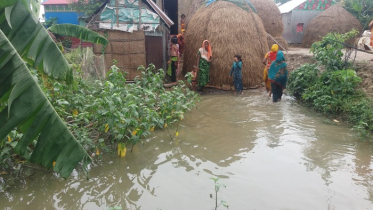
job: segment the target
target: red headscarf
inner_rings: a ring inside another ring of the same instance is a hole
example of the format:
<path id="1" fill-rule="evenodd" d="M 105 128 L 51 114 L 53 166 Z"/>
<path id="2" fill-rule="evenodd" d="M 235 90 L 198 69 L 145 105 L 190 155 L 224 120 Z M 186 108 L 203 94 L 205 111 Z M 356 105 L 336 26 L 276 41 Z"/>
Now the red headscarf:
<path id="1" fill-rule="evenodd" d="M 210 42 L 208 40 L 204 40 L 202 44 L 202 49 L 205 49 L 205 43 L 207 42 L 209 46 L 208 47 L 207 52 L 208 50 L 207 54 L 207 57 L 209 60 L 211 56 L 212 58 L 212 53 L 211 46 Z"/>

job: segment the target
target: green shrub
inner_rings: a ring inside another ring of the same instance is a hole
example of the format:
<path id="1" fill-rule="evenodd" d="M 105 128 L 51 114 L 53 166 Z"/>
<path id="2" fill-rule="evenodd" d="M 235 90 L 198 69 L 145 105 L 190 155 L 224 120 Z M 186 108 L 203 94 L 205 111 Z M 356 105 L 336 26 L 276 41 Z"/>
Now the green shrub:
<path id="1" fill-rule="evenodd" d="M 353 69 L 346 69 L 351 65 L 342 60 L 343 55 L 342 50 L 344 47 L 343 43 L 356 35 L 356 31 L 354 30 L 343 35 L 331 33 L 326 36 L 319 42 L 313 44 L 311 50 L 314 58 L 319 66 L 324 66 L 325 70 L 320 74 L 317 66 L 308 64 L 301 67 L 290 74 L 288 88 L 290 93 L 317 111 L 329 116 L 342 118 L 354 126 L 353 128 L 357 133 L 360 138 L 369 138 L 372 130 L 373 132 L 373 114 L 372 101 L 361 91 L 357 90 L 358 86 L 362 81 Z"/>
<path id="2" fill-rule="evenodd" d="M 359 31 L 353 30 L 349 32 L 344 34 L 332 33 L 327 34 L 320 42 L 316 42 L 312 45 L 310 50 L 313 54 L 314 59 L 316 60 L 319 65 L 325 66 L 326 70 L 329 71 L 340 70 L 344 69 L 350 65 L 343 60 L 342 59 L 343 55 L 342 51 L 345 47 L 343 43 L 352 38 L 356 37 Z"/>
<path id="3" fill-rule="evenodd" d="M 319 76 L 319 72 L 320 72 L 317 66 L 309 64 L 305 64 L 291 73 L 289 77 L 288 83 L 288 87 L 287 87 L 290 93 L 299 99 L 308 88 L 314 85 L 317 81 Z"/>

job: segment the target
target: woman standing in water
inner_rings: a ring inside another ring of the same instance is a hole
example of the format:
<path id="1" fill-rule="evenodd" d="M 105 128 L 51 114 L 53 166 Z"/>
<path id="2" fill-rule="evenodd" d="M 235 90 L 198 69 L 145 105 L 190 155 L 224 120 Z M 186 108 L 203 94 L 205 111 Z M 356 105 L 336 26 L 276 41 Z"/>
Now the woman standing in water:
<path id="1" fill-rule="evenodd" d="M 198 52 L 198 60 L 197 64 L 198 68 L 198 84 L 199 88 L 203 88 L 208 82 L 209 84 L 209 76 L 210 64 L 212 60 L 212 55 L 211 46 L 208 40 L 204 40 L 201 47 Z"/>
<path id="2" fill-rule="evenodd" d="M 263 74 L 263 79 L 265 83 L 266 89 L 269 94 L 269 97 L 271 97 L 271 83 L 269 79 L 268 78 L 268 71 L 272 63 L 273 62 L 277 59 L 276 58 L 278 50 L 278 46 L 277 44 L 273 44 L 271 48 L 271 51 L 266 54 L 264 59 L 263 60 L 263 64 L 266 65 Z"/>
<path id="3" fill-rule="evenodd" d="M 242 78 L 242 62 L 241 55 L 235 55 L 233 65 L 230 74 L 231 77 L 233 74 L 233 78 L 235 90 L 235 94 L 238 93 L 239 93 L 243 94 L 242 89 L 243 91 Z"/>
<path id="4" fill-rule="evenodd" d="M 269 79 L 271 82 L 271 86 L 273 97 L 273 102 L 277 102 L 280 101 L 283 93 L 283 88 L 285 90 L 288 77 L 287 64 L 285 63 L 285 59 L 284 55 L 282 51 L 278 51 L 276 60 L 271 64 L 268 74 Z"/>

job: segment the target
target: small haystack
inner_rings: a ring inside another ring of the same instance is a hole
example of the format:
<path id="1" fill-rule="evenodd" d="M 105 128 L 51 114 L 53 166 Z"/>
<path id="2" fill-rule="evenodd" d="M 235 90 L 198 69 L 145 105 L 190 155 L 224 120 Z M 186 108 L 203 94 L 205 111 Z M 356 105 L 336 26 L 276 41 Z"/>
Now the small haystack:
<path id="1" fill-rule="evenodd" d="M 288 45 L 286 41 L 283 37 L 272 37 L 276 40 L 274 41 L 272 38 L 268 36 L 267 40 L 269 48 L 270 49 L 273 44 L 279 44 L 287 50 L 289 49 L 288 46 Z M 282 49 L 279 45 L 279 50 L 283 50 L 282 51 L 285 49 Z"/>
<path id="2" fill-rule="evenodd" d="M 220 86 L 224 84 L 232 84 L 232 79 L 228 76 L 230 72 L 234 55 L 238 54 L 242 55 L 243 61 L 243 85 L 247 87 L 252 87 L 260 84 L 262 80 L 262 73 L 263 67 L 262 60 L 265 54 L 268 50 L 267 36 L 261 20 L 257 14 L 243 10 L 232 3 L 224 1 L 218 1 L 206 7 L 200 8 L 190 21 L 186 37 L 187 43 L 184 58 L 184 74 L 192 70 L 194 65 L 197 65 L 197 56 L 198 50 L 202 45 L 203 40 L 208 39 L 211 43 L 213 55 L 213 59 L 210 71 L 210 85 L 216 86 Z"/>
<path id="3" fill-rule="evenodd" d="M 336 4 L 321 13 L 310 22 L 306 29 L 302 44 L 304 48 L 305 47 L 310 47 L 314 42 L 319 41 L 326 35 L 331 32 L 346 33 L 354 29 L 359 30 L 357 31 L 362 31 L 362 26 L 360 22 L 351 14 L 340 5 Z"/>
<path id="4" fill-rule="evenodd" d="M 206 0 L 194 0 L 192 4 L 189 9 L 189 11 L 186 17 L 186 28 L 187 28 L 189 23 L 193 16 L 205 1 Z"/>
<path id="5" fill-rule="evenodd" d="M 273 0 L 250 0 L 251 4 L 252 3 L 256 10 L 258 15 L 262 20 L 264 26 L 267 33 L 271 34 L 274 37 L 281 37 L 282 34 L 284 29 L 281 13 L 278 7 Z"/>

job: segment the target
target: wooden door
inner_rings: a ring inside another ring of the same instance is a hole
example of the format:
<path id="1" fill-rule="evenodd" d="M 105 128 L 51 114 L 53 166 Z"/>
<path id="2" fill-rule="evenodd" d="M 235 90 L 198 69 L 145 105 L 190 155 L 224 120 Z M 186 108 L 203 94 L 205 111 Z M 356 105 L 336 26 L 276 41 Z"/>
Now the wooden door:
<path id="1" fill-rule="evenodd" d="M 163 49 L 162 36 L 146 36 L 145 40 L 146 54 L 146 61 L 147 65 L 151 64 L 151 63 L 155 65 L 156 69 L 163 68 Z"/>

